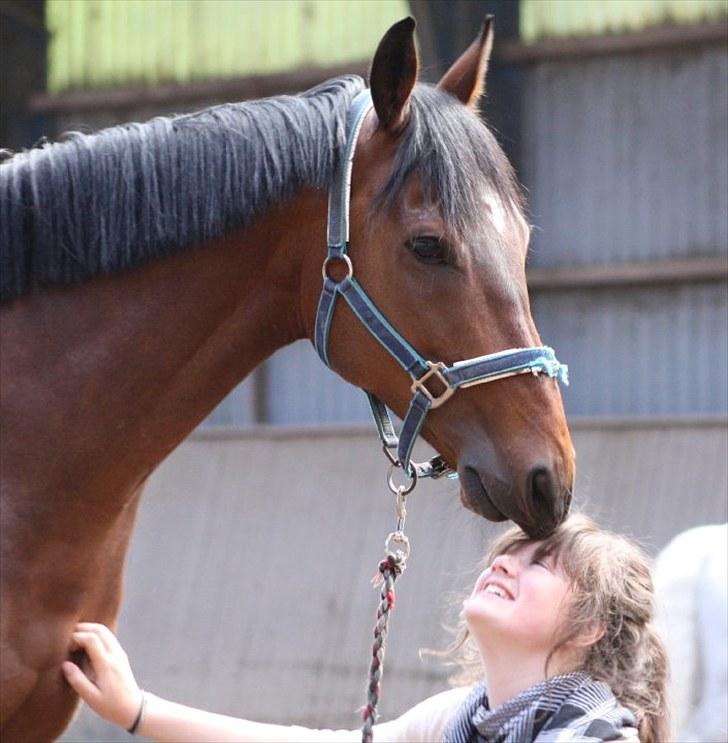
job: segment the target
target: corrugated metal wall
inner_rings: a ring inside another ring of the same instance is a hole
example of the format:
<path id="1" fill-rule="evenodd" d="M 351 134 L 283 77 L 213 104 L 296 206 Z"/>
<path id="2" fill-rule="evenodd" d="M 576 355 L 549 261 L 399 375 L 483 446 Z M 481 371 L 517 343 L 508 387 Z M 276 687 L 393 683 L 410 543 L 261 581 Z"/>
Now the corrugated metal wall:
<path id="1" fill-rule="evenodd" d="M 725 48 L 700 47 L 688 50 L 536 64 L 526 71 L 524 88 L 523 173 L 535 226 L 531 265 L 542 268 L 631 263 L 725 256 L 728 252 L 728 61 Z M 571 365 L 573 385 L 564 395 L 570 414 L 658 414 L 728 411 L 728 290 L 725 276 L 720 280 L 706 283 L 682 281 L 663 286 L 621 286 L 532 292 L 533 313 L 542 335 Z"/>
<path id="2" fill-rule="evenodd" d="M 532 41 L 539 38 L 596 35 L 619 32 L 631 32 L 663 24 L 686 24 L 721 18 L 728 13 L 728 6 L 724 0 L 605 0 L 578 2 L 571 0 L 520 0 L 520 35 L 526 41 Z"/>
<path id="3" fill-rule="evenodd" d="M 407 0 L 348 0 L 344 3 L 325 0 L 48 0 L 46 15 L 50 35 L 49 58 L 49 90 L 53 93 L 75 88 L 138 84 L 153 85 L 163 82 L 187 83 L 191 81 L 278 72 L 305 66 L 330 66 L 354 60 L 369 59 L 383 29 L 408 14 Z"/>
<path id="4" fill-rule="evenodd" d="M 728 290 L 724 282 L 648 288 L 627 287 L 536 293 L 532 296 L 533 313 L 542 336 L 559 350 L 559 356 L 568 361 L 573 384 L 562 391 L 567 413 L 574 415 L 665 415 L 727 412 L 728 407 Z"/>
<path id="5" fill-rule="evenodd" d="M 524 72 L 522 143 L 522 177 L 529 190 L 529 204 L 535 226 L 530 266 L 547 266 L 634 261 L 693 256 L 725 255 L 728 251 L 728 56 L 724 47 L 701 48 L 536 64 Z"/>
<path id="6" fill-rule="evenodd" d="M 371 428 L 289 431 L 277 429 L 215 437 L 198 433 L 176 450 L 151 479 L 131 548 L 120 632 L 140 683 L 149 690 L 202 708 L 279 723 L 356 727 L 362 703 L 377 595 L 368 584 L 382 553 L 383 540 L 394 524 L 394 504 L 384 484 L 384 461 Z M 725 422 L 575 422 L 573 432 L 579 460 L 575 501 L 605 523 L 639 538 L 652 553 L 664 545 L 674 534 L 693 525 L 727 520 L 728 432 Z M 459 503 L 455 483 L 423 481 L 409 498 L 407 529 L 413 549 L 406 572 L 398 583 L 397 604 L 391 623 L 380 712 L 386 720 L 444 686 L 447 670 L 438 659 L 418 660 L 419 648 L 443 648 L 448 639 L 441 627 L 449 604 L 451 623 L 458 610 L 457 596 L 469 586 L 486 542 L 501 528 L 467 513 Z M 127 734 L 84 712 L 63 739 L 68 742 L 127 740 Z"/>

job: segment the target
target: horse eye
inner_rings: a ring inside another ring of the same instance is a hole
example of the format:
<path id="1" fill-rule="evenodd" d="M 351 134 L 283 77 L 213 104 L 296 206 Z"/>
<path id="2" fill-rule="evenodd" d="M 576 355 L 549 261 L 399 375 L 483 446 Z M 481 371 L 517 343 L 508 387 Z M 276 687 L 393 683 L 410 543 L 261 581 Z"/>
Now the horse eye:
<path id="1" fill-rule="evenodd" d="M 450 254 L 449 247 L 446 242 L 437 237 L 431 236 L 424 236 L 414 238 L 407 243 L 407 246 L 419 261 L 431 265 L 446 265 L 450 263 Z"/>

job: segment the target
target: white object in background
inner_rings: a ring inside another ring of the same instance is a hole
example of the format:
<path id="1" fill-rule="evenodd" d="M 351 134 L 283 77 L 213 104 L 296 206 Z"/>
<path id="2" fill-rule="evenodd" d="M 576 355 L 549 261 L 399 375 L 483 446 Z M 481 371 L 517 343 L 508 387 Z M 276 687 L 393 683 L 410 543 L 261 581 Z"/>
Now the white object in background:
<path id="1" fill-rule="evenodd" d="M 724 742 L 728 740 L 728 524 L 695 527 L 679 534 L 658 554 L 655 569 L 655 582 L 658 621 L 667 645 L 671 669 L 670 698 L 673 732 L 681 743 L 701 743 Z"/>

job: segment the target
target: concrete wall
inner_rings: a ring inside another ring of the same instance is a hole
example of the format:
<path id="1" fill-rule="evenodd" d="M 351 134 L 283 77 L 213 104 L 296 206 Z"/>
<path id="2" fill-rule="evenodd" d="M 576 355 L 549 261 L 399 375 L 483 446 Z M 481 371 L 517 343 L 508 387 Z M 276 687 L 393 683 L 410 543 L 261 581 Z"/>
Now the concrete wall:
<path id="1" fill-rule="evenodd" d="M 385 466 L 371 427 L 316 429 L 255 429 L 242 432 L 198 432 L 168 457 L 149 483 L 130 553 L 120 631 L 140 684 L 156 693 L 216 711 L 282 723 L 355 727 L 362 702 L 377 596 L 369 584 L 394 521 L 393 501 L 384 484 Z M 676 533 L 692 525 L 727 520 L 728 432 L 724 418 L 701 421 L 574 421 L 572 427 L 579 461 L 576 503 L 604 521 L 641 539 L 653 553 Z M 455 482 L 421 483 L 409 499 L 407 529 L 413 545 L 408 569 L 398 583 L 386 661 L 381 712 L 387 719 L 445 685 L 446 671 L 438 659 L 419 660 L 418 648 L 445 646 L 442 620 L 456 615 L 452 599 L 469 585 L 487 541 L 500 528 L 476 518 L 459 505 Z M 127 735 L 106 725 L 84 710 L 63 741 L 123 741 Z"/>

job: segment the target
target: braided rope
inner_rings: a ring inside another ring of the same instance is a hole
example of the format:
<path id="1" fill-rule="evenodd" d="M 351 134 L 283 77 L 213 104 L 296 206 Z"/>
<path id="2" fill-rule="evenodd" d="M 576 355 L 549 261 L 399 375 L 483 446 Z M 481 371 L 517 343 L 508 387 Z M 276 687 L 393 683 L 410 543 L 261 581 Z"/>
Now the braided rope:
<path id="1" fill-rule="evenodd" d="M 374 638 L 367 690 L 367 703 L 363 710 L 362 743 L 371 743 L 373 739 L 372 729 L 377 717 L 376 709 L 379 701 L 380 693 L 380 682 L 383 671 L 383 663 L 385 648 L 385 642 L 388 629 L 389 614 L 395 603 L 394 581 L 404 570 L 407 555 L 399 549 L 392 553 L 387 554 L 386 558 L 379 563 L 379 575 L 375 577 L 376 583 L 381 583 L 380 601 L 377 611 L 377 616 L 373 634 Z"/>

